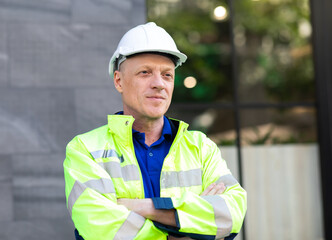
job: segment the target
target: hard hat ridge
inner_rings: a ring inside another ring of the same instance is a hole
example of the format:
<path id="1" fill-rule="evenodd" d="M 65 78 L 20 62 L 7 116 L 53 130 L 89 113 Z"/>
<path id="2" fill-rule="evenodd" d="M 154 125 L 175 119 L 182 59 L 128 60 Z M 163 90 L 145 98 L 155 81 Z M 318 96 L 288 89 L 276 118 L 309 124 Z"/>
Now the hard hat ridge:
<path id="1" fill-rule="evenodd" d="M 178 59 L 175 63 L 175 67 L 179 66 L 187 60 L 187 56 L 179 51 L 172 37 L 162 28 L 158 26 L 154 22 L 150 22 L 145 24 L 139 25 L 131 29 L 126 33 L 124 35 L 120 41 L 116 50 L 110 60 L 109 67 L 109 73 L 112 77 L 114 71 L 118 68 L 119 64 L 119 59 L 121 56 L 121 62 L 125 61 L 126 57 L 134 54 L 143 53 L 153 52 L 158 53 L 158 52 L 167 54 Z"/>

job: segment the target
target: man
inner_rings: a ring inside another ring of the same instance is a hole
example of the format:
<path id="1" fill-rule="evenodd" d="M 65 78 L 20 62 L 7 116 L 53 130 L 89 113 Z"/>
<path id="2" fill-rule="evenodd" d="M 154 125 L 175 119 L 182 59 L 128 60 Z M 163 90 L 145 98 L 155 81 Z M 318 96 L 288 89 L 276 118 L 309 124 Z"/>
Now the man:
<path id="1" fill-rule="evenodd" d="M 197 239 L 233 239 L 240 230 L 246 211 L 246 193 L 231 174 L 220 154 L 218 147 L 202 133 L 197 131 L 188 131 L 186 123 L 165 117 L 166 112 L 171 102 L 174 85 L 175 68 L 185 62 L 187 57 L 179 51 L 170 35 L 163 29 L 152 22 L 133 28 L 123 36 L 110 62 L 109 72 L 113 76 L 115 88 L 122 95 L 123 112 L 108 116 L 108 124 L 92 131 L 75 137 L 68 145 L 64 165 L 67 205 L 76 228 L 76 239 L 96 240 L 103 239 L 169 239 L 181 237 Z"/>

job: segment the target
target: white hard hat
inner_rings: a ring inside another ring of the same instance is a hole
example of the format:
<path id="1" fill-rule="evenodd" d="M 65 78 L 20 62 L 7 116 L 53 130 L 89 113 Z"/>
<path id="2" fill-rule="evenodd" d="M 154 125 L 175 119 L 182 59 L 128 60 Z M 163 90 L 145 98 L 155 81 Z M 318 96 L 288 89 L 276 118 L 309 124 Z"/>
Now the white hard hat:
<path id="1" fill-rule="evenodd" d="M 176 68 L 186 61 L 187 56 L 179 51 L 172 37 L 162 28 L 158 26 L 154 22 L 150 22 L 143 25 L 139 25 L 131 29 L 124 35 L 120 41 L 116 50 L 110 60 L 109 67 L 109 73 L 112 78 L 113 73 L 120 64 L 120 63 L 124 61 L 126 56 L 132 55 L 137 53 L 152 52 L 157 52 L 164 53 L 168 54 L 177 58 L 175 65 Z"/>

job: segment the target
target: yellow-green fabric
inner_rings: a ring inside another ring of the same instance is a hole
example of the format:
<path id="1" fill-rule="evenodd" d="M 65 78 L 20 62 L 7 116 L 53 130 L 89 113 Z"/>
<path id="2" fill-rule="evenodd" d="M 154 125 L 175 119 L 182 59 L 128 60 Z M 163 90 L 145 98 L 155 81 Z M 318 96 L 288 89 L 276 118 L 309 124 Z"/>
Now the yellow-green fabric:
<path id="1" fill-rule="evenodd" d="M 109 115 L 108 124 L 89 132 L 75 137 L 67 146 L 64 166 L 67 206 L 76 228 L 85 240 L 112 239 L 166 239 L 168 234 L 165 230 L 161 230 L 155 226 L 153 222 L 138 215 L 117 204 L 116 198 L 144 198 L 144 190 L 142 177 L 136 158 L 132 138 L 132 125 L 134 121 L 134 117 L 123 115 Z M 213 236 L 213 238 L 218 239 L 240 231 L 246 210 L 246 192 L 232 176 L 225 162 L 221 157 L 218 147 L 202 133 L 197 131 L 187 131 L 188 125 L 181 121 L 171 120 L 178 128 L 177 133 L 169 152 L 164 161 L 160 178 L 161 198 L 170 197 L 174 208 L 177 213 L 179 232 Z M 199 196 L 208 185 L 220 181 L 224 182 L 227 188 L 223 194 L 215 196 Z"/>

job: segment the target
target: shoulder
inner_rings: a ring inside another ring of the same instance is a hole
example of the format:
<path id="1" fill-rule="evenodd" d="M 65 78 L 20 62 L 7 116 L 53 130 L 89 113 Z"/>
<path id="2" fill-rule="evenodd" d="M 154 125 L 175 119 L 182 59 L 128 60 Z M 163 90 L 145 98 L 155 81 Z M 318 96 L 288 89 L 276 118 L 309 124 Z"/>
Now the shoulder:
<path id="1" fill-rule="evenodd" d="M 73 146 L 82 144 L 86 146 L 97 144 L 97 142 L 99 142 L 106 139 L 109 133 L 109 129 L 107 125 L 103 125 L 105 126 L 102 126 L 92 130 L 85 133 L 80 134 L 76 136 L 68 143 L 67 147 L 69 146 Z"/>
<path id="2" fill-rule="evenodd" d="M 188 139 L 189 139 L 193 142 L 200 145 L 200 146 L 205 145 L 211 146 L 216 146 L 216 145 L 207 135 L 200 131 L 193 130 L 189 130 L 183 135 Z"/>
<path id="3" fill-rule="evenodd" d="M 173 129 L 175 129 L 178 135 L 181 135 L 182 140 L 188 144 L 191 144 L 196 146 L 199 147 L 202 145 L 207 145 L 211 147 L 216 145 L 207 135 L 200 131 L 196 130 L 188 130 L 189 125 L 183 121 L 171 118 L 169 118 Z"/>

